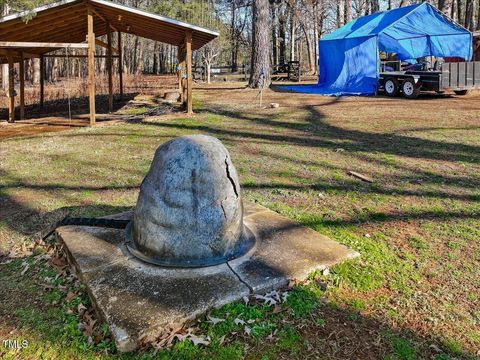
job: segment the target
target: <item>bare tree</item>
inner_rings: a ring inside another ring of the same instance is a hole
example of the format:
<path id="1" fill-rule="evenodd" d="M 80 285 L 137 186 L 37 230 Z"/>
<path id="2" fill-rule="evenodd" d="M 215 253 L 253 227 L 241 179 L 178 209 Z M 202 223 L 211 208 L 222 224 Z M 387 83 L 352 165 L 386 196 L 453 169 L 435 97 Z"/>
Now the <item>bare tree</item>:
<path id="1" fill-rule="evenodd" d="M 250 73 L 249 86 L 253 88 L 259 88 L 263 86 L 269 86 L 271 82 L 270 65 L 270 42 L 269 19 L 269 7 L 268 0 L 253 0 L 252 42 L 251 71 Z"/>
<path id="2" fill-rule="evenodd" d="M 214 40 L 203 47 L 200 51 L 201 56 L 205 66 L 206 72 L 207 83 L 210 84 L 211 82 L 211 67 L 214 63 L 215 60 L 218 56 L 221 50 L 218 40 Z"/>

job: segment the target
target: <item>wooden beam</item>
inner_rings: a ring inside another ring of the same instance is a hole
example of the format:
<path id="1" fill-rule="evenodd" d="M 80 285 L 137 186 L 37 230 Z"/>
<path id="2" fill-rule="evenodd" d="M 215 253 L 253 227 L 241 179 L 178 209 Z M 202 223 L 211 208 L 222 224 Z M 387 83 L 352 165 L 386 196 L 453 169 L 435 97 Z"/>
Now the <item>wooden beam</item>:
<path id="1" fill-rule="evenodd" d="M 106 43 L 98 39 L 95 40 L 97 46 L 103 47 L 104 48 L 108 50 L 109 46 L 108 47 L 108 43 Z M 118 54 L 118 49 L 112 47 L 112 52 Z M 109 28 L 108 25 L 107 28 Z M 108 37 L 108 32 L 107 35 Z"/>
<path id="2" fill-rule="evenodd" d="M 15 121 L 15 100 L 14 79 L 14 65 L 13 58 L 10 54 L 10 56 L 8 56 L 8 68 L 9 72 L 8 91 L 9 100 L 8 105 L 8 122 L 10 123 L 14 123 Z"/>
<path id="3" fill-rule="evenodd" d="M 88 44 L 82 43 L 70 43 L 48 42 L 26 42 L 4 41 L 0 41 L 0 48 L 67 48 L 65 47 L 72 48 L 88 48 Z"/>
<path id="4" fill-rule="evenodd" d="M 91 6 L 87 6 L 87 19 L 88 33 L 87 37 L 88 43 L 88 88 L 89 98 L 90 120 L 90 125 L 94 125 L 96 117 L 95 116 L 95 64 L 94 60 L 95 52 L 95 44 L 94 23 L 93 14 Z"/>
<path id="5" fill-rule="evenodd" d="M 74 54 L 69 55 L 67 56 L 63 54 L 57 54 L 59 55 L 53 54 L 44 54 L 46 55 L 42 55 L 46 58 L 88 58 L 88 55 Z M 109 56 L 98 54 L 100 55 L 95 55 L 95 58 L 106 58 Z M 112 55 L 112 58 L 117 58 L 120 56 L 116 55 Z"/>
<path id="6" fill-rule="evenodd" d="M 24 120 L 25 118 L 25 58 L 23 54 L 22 55 L 21 60 L 19 64 L 20 89 L 20 120 Z"/>
<path id="7" fill-rule="evenodd" d="M 4 56 L 8 56 L 9 54 L 13 55 L 14 58 L 21 58 L 23 53 L 24 58 L 39 58 L 40 56 L 40 54 L 34 54 L 26 52 L 17 51 L 10 49 L 11 50 L 4 49 L 0 49 L 0 55 Z"/>
<path id="8" fill-rule="evenodd" d="M 119 60 L 118 61 L 119 81 L 120 98 L 123 99 L 124 90 L 123 87 L 123 62 L 122 43 L 122 36 L 121 32 L 118 32 L 118 49 L 119 51 L 118 56 Z"/>
<path id="9" fill-rule="evenodd" d="M 112 35 L 110 27 L 108 21 L 107 24 L 108 31 L 107 36 L 107 62 L 108 84 L 108 101 L 109 113 L 113 112 L 113 89 L 112 68 L 113 64 L 112 59 Z"/>
<path id="10" fill-rule="evenodd" d="M 178 83 L 181 100 L 182 103 L 185 104 L 184 81 L 183 76 L 185 69 L 185 49 L 183 45 L 178 47 L 178 65 L 179 63 L 178 70 Z"/>
<path id="11" fill-rule="evenodd" d="M 43 108 L 44 106 L 44 91 L 45 71 L 45 59 L 43 55 L 40 58 L 40 107 Z"/>
<path id="12" fill-rule="evenodd" d="M 193 114 L 193 104 L 192 99 L 193 89 L 192 66 L 192 32 L 188 30 L 185 34 L 186 59 L 187 79 L 187 92 L 186 96 L 187 106 L 186 108 L 187 114 Z"/>
<path id="13" fill-rule="evenodd" d="M 105 23 L 106 23 L 110 31 L 110 29 L 111 29 L 117 32 L 119 31 L 113 26 L 110 23 L 102 14 L 100 14 L 98 10 L 92 8 L 93 13 L 98 17 Z"/>

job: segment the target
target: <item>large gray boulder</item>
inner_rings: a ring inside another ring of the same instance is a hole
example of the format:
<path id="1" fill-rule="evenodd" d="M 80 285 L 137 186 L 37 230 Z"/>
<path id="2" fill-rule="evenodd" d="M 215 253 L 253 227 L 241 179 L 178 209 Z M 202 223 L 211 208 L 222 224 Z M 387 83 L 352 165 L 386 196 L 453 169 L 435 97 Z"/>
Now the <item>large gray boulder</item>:
<path id="1" fill-rule="evenodd" d="M 243 208 L 237 172 L 231 161 L 228 151 L 218 139 L 209 136 L 195 135 L 180 137 L 164 143 L 157 149 L 149 171 L 142 184 L 134 215 L 130 246 L 130 251 L 147 261 L 167 266 L 191 267 L 214 265 L 244 254 L 253 245 L 254 239 L 243 223 Z"/>

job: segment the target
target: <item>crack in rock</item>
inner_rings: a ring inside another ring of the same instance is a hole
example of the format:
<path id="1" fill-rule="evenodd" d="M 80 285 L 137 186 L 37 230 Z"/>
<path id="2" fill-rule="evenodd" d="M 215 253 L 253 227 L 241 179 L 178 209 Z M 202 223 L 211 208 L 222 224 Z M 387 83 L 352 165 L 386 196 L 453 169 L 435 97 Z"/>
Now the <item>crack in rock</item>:
<path id="1" fill-rule="evenodd" d="M 227 178 L 228 178 L 232 185 L 234 191 L 237 198 L 239 197 L 237 189 L 235 182 L 231 176 L 230 173 L 228 161 L 228 155 L 225 159 L 226 171 Z"/>

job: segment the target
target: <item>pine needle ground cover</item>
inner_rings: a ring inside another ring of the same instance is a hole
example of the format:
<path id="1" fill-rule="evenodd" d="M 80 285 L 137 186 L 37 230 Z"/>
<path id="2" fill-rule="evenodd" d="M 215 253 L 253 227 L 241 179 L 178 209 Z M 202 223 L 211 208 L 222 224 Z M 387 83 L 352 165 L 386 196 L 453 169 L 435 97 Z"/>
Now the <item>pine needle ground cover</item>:
<path id="1" fill-rule="evenodd" d="M 480 357 L 480 219 L 480 95 L 474 94 L 464 97 L 435 97 L 427 95 L 416 101 L 385 98 L 333 98 L 269 91 L 264 94 L 263 103 L 279 102 L 279 109 L 260 108 L 256 91 L 244 89 L 242 85 L 216 85 L 196 90 L 195 116 L 187 118 L 180 114 L 149 116 L 158 104 L 147 100 L 136 102 L 136 108 L 119 109 L 119 113 L 136 115 L 109 125 L 1 139 L 0 148 L 0 287 L 0 355 L 4 358 L 66 358 L 253 359 L 472 359 Z M 279 294 L 249 299 L 214 310 L 187 329 L 173 329 L 167 337 L 146 340 L 145 348 L 134 354 L 118 354 L 109 336 L 109 328 L 97 319 L 84 289 L 72 273 L 53 237 L 42 243 L 35 234 L 64 216 L 99 216 L 133 209 L 141 182 L 159 144 L 176 136 L 201 133 L 217 137 L 226 145 L 239 172 L 244 197 L 276 211 L 360 252 L 362 257 L 310 276 L 309 282 L 292 285 Z M 350 175 L 351 171 L 367 176 L 371 183 Z M 10 348 L 2 340 L 17 340 Z"/>

